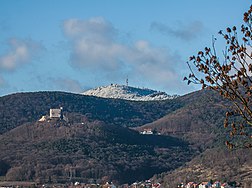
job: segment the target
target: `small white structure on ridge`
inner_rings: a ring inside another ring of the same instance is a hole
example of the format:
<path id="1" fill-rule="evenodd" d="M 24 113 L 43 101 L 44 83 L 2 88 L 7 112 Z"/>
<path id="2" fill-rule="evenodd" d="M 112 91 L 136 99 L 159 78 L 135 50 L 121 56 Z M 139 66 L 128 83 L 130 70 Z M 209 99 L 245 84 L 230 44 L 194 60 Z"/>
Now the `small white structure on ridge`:
<path id="1" fill-rule="evenodd" d="M 39 122 L 43 122 L 47 120 L 47 116 L 42 116 L 39 120 Z"/>
<path id="2" fill-rule="evenodd" d="M 144 129 L 144 131 L 140 132 L 141 134 L 150 135 L 154 134 L 152 130 L 150 129 Z"/>

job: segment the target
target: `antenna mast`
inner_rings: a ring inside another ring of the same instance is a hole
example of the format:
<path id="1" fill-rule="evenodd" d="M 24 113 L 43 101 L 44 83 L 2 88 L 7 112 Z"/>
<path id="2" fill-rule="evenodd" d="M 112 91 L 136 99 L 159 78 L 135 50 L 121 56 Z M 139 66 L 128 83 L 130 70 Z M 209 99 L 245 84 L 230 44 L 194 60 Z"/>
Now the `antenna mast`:
<path id="1" fill-rule="evenodd" d="M 128 77 L 127 75 L 126 81 L 126 85 L 128 88 Z"/>

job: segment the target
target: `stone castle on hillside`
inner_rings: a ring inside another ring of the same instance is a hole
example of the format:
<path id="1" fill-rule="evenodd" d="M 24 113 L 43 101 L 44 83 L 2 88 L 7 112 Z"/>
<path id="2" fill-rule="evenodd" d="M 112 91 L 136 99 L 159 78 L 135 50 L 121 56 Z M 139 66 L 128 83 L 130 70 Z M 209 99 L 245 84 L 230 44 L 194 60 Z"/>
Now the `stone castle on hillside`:
<path id="1" fill-rule="evenodd" d="M 62 120 L 67 122 L 68 121 L 67 117 L 63 114 L 63 107 L 58 108 L 60 109 L 54 108 L 56 109 L 50 109 L 49 113 L 49 117 L 48 115 L 43 116 L 37 121 L 42 122 L 48 121 L 49 122 L 51 120 Z"/>
<path id="2" fill-rule="evenodd" d="M 53 118 L 58 118 L 62 120 L 64 118 L 63 111 L 63 107 L 58 108 L 60 109 L 50 109 L 50 116 L 51 120 Z"/>

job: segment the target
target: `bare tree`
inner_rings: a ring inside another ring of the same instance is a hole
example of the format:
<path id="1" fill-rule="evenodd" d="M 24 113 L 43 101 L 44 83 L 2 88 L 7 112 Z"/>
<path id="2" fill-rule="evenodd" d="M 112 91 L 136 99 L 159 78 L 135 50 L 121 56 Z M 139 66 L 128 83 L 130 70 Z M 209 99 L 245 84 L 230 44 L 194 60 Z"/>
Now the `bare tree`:
<path id="1" fill-rule="evenodd" d="M 249 10 L 244 13 L 243 24 L 239 32 L 235 25 L 231 28 L 227 27 L 226 31 L 220 31 L 219 33 L 224 39 L 226 43 L 226 47 L 222 52 L 221 60 L 217 53 L 215 45 L 216 39 L 213 39 L 211 48 L 207 47 L 202 51 L 199 51 L 198 54 L 190 57 L 187 63 L 190 70 L 190 74 L 184 78 L 189 84 L 201 84 L 203 89 L 207 88 L 215 91 L 225 98 L 232 102 L 232 108 L 227 111 L 224 123 L 224 128 L 230 128 L 230 136 L 226 143 L 229 149 L 240 146 L 250 148 L 252 147 L 252 72 L 252 17 L 252 5 Z"/>

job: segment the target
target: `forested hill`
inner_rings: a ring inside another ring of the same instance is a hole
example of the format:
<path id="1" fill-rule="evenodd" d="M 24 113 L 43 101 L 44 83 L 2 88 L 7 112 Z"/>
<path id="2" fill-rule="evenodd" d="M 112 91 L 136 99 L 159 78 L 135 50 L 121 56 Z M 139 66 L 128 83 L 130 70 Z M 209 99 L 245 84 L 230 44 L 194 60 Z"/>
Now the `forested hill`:
<path id="1" fill-rule="evenodd" d="M 220 137 L 223 128 L 222 124 L 225 110 L 223 106 L 227 102 L 211 91 L 205 90 L 196 92 L 170 100 L 141 102 L 113 99 L 108 99 L 61 92 L 49 92 L 21 93 L 0 97 L 0 126 L 1 130 L 0 141 L 0 151 L 6 151 L 1 153 L 0 158 L 6 167 L 2 175 L 9 180 L 37 180 L 41 182 L 64 182 L 69 179 L 70 170 L 76 180 L 87 181 L 96 179 L 100 181 L 109 180 L 115 180 L 119 183 L 130 182 L 149 178 L 153 175 L 167 172 L 172 173 L 175 168 L 183 166 L 195 156 L 210 148 L 215 148 L 217 142 L 221 142 Z M 37 120 L 43 115 L 49 115 L 49 108 L 56 108 L 63 107 L 71 123 L 59 123 L 45 122 L 41 124 Z M 136 127 L 141 130 L 149 127 L 162 135 L 142 135 L 126 127 Z M 162 181 L 171 180 L 166 175 Z"/>
<path id="2" fill-rule="evenodd" d="M 0 98 L 0 134 L 10 130 L 24 123 L 36 121 L 43 115 L 49 114 L 49 108 L 57 108 L 62 106 L 66 112 L 73 112 L 88 116 L 90 119 L 103 121 L 110 124 L 135 127 L 133 126 L 139 126 L 153 121 L 181 107 L 183 104 L 177 100 L 168 100 L 160 102 L 137 102 L 115 99 L 106 99 L 95 97 L 69 93 L 59 92 L 36 92 L 32 93 L 20 93 L 4 96 Z"/>
<path id="3" fill-rule="evenodd" d="M 0 134 L 10 130 L 24 123 L 36 121 L 43 115 L 49 114 L 49 109 L 63 107 L 65 112 L 72 112 L 86 115 L 91 120 L 99 120 L 109 124 L 131 127 L 135 127 L 150 123 L 168 114 L 188 105 L 196 105 L 200 103 L 203 106 L 207 106 L 210 101 L 217 104 L 224 101 L 220 97 L 211 91 L 206 90 L 204 91 L 199 91 L 173 99 L 161 101 L 131 101 L 119 99 L 108 99 L 71 93 L 59 92 L 41 92 L 19 93 L 0 97 Z"/>
<path id="4" fill-rule="evenodd" d="M 79 181 L 80 182 L 89 182 L 104 183 L 108 180 L 118 184 L 127 183 L 132 183 L 135 181 L 151 178 L 154 174 L 173 170 L 182 165 L 193 157 L 193 153 L 188 144 L 180 139 L 167 136 L 153 135 L 143 135 L 128 128 L 115 125 L 108 125 L 99 121 L 83 121 L 80 123 L 73 123 L 70 125 L 66 122 L 58 121 L 45 122 L 27 123 L 0 135 L 0 176 L 2 176 L 8 181 L 35 181 L 42 184 L 47 183 L 62 183 Z M 73 114 L 69 114 L 76 120 Z"/>

